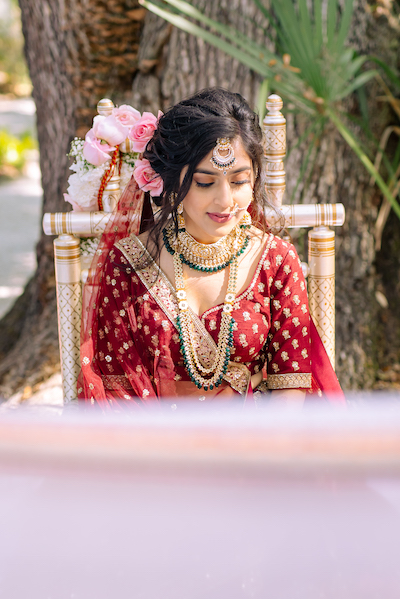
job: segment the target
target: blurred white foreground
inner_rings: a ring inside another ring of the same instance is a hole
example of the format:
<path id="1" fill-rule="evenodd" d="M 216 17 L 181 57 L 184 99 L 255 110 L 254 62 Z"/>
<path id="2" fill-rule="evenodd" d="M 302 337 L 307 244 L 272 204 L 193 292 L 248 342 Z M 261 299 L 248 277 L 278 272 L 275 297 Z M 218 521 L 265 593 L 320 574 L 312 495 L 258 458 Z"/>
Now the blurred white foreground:
<path id="1" fill-rule="evenodd" d="M 400 406 L 382 398 L 377 405 L 354 404 L 347 410 L 312 404 L 297 414 L 268 408 L 257 411 L 214 405 L 210 411 L 194 406 L 145 414 L 84 414 L 73 408 L 49 417 L 36 408 L 3 411 L 0 421 L 0 596 L 9 599 L 237 599 L 242 598 L 277 599 L 398 599 L 400 592 Z"/>

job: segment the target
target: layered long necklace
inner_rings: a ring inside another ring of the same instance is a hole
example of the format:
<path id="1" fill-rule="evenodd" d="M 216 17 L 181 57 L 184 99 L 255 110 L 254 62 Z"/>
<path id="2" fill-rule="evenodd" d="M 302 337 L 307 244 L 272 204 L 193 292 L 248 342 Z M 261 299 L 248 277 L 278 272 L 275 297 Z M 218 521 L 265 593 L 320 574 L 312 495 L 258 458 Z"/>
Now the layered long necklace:
<path id="1" fill-rule="evenodd" d="M 183 216 L 178 215 L 178 236 L 174 234 L 173 223 L 164 229 L 163 234 L 166 248 L 173 257 L 176 291 L 178 302 L 178 308 L 177 325 L 179 333 L 180 345 L 185 367 L 192 381 L 199 389 L 212 390 L 220 385 L 228 367 L 233 340 L 233 329 L 235 321 L 231 314 L 236 296 L 236 291 L 238 264 L 238 258 L 245 250 L 249 242 L 249 237 L 246 230 L 250 227 L 251 219 L 247 212 L 244 217 L 231 233 L 214 244 L 200 244 L 186 232 Z M 208 272 L 215 272 L 229 266 L 229 275 L 227 292 L 225 297 L 215 357 L 211 365 L 207 368 L 201 363 L 196 350 L 197 343 L 186 295 L 183 272 L 183 264 L 187 264 L 191 268 Z M 199 264 L 193 260 L 199 260 Z"/>

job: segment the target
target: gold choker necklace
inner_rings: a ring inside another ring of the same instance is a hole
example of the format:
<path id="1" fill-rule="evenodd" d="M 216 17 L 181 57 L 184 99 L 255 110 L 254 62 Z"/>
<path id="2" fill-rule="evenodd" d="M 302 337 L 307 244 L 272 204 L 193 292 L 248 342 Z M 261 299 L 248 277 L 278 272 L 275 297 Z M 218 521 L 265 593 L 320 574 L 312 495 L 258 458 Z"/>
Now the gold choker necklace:
<path id="1" fill-rule="evenodd" d="M 239 257 L 244 252 L 248 245 L 250 238 L 247 232 L 251 225 L 250 215 L 246 212 L 241 220 L 232 230 L 229 234 L 221 238 L 217 242 L 210 244 L 203 244 L 198 242 L 186 231 L 185 222 L 182 215 L 178 214 L 178 235 L 175 236 L 173 223 L 167 226 L 163 231 L 164 244 L 168 252 L 173 255 L 178 252 L 183 263 L 196 270 L 207 272 L 216 272 L 222 270 L 231 264 L 234 259 Z"/>

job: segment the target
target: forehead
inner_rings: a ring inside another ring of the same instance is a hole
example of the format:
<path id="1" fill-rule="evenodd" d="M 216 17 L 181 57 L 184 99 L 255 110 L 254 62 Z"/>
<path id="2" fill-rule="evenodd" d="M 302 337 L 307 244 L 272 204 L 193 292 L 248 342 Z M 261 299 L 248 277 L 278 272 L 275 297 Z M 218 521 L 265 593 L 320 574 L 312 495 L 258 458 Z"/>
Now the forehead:
<path id="1" fill-rule="evenodd" d="M 230 140 L 236 160 L 236 165 L 242 165 L 247 164 L 251 167 L 252 162 L 243 145 L 241 138 L 239 137 Z M 213 150 L 211 150 L 199 164 L 199 166 L 209 165 Z"/>

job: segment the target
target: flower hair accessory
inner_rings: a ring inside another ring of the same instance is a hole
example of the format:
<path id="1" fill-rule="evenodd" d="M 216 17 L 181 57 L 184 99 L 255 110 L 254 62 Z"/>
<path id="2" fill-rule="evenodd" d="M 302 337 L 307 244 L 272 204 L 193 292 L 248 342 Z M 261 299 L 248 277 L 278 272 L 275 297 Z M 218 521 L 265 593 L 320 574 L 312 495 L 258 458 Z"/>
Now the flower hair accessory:
<path id="1" fill-rule="evenodd" d="M 135 167 L 133 173 L 134 178 L 141 190 L 149 192 L 152 197 L 160 196 L 163 190 L 163 181 L 160 175 L 153 170 L 150 163 L 147 159 L 136 160 Z"/>
<path id="2" fill-rule="evenodd" d="M 116 172 L 120 175 L 120 187 L 124 189 L 138 166 L 135 179 L 141 188 L 145 191 L 149 191 L 152 196 L 160 195 L 163 188 L 162 178 L 152 170 L 148 161 L 139 160 L 139 153 L 143 152 L 148 142 L 152 137 L 157 126 L 158 120 L 162 114 L 159 110 L 157 117 L 151 113 L 145 112 L 141 115 L 139 111 L 128 105 L 113 108 L 112 113 L 107 116 L 101 115 L 94 116 L 92 128 L 87 132 L 84 140 L 76 137 L 72 142 L 69 156 L 74 158 L 74 162 L 70 168 L 74 173 L 70 175 L 68 182 L 69 186 L 67 192 L 64 196 L 65 200 L 72 204 L 74 211 L 94 211 L 103 209 L 102 200 L 103 192 L 111 176 Z"/>

